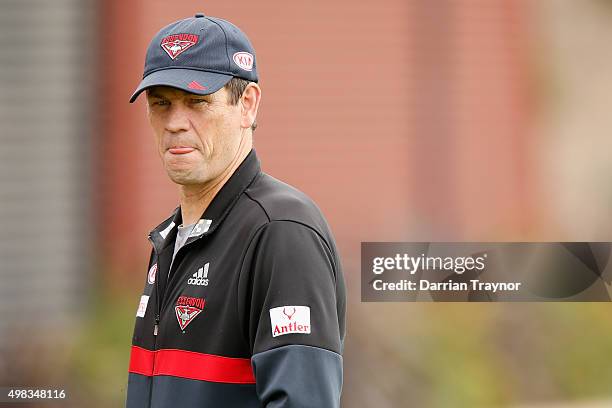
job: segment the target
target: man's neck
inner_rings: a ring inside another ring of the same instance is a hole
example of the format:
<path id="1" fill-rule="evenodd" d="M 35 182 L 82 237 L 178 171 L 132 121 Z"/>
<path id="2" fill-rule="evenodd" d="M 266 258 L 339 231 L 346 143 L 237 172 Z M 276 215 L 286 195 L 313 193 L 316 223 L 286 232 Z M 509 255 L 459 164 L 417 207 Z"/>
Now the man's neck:
<path id="1" fill-rule="evenodd" d="M 226 170 L 216 178 L 204 184 L 199 185 L 180 185 L 180 201 L 182 220 L 182 225 L 189 225 L 197 222 L 208 207 L 217 194 L 250 152 L 252 145 L 241 145 L 237 154 Z"/>

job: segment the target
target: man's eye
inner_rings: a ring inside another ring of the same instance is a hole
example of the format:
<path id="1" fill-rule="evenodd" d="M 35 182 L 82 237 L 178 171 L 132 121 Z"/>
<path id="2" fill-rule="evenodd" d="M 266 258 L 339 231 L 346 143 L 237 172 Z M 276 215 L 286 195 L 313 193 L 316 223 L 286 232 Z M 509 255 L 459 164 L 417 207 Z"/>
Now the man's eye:
<path id="1" fill-rule="evenodd" d="M 162 100 L 156 100 L 151 103 L 152 106 L 159 106 L 168 105 L 169 103 L 168 101 Z"/>
<path id="2" fill-rule="evenodd" d="M 206 103 L 207 101 L 206 99 L 198 98 L 192 98 L 191 101 L 191 103 L 196 104 Z"/>

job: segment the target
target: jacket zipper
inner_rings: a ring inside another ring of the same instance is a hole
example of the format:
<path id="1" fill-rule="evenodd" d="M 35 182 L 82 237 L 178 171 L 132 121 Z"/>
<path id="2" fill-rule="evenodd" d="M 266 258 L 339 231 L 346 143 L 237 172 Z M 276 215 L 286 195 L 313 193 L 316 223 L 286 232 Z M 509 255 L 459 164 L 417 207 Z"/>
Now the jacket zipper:
<path id="1" fill-rule="evenodd" d="M 159 276 L 157 276 L 154 283 L 155 289 L 155 321 L 153 329 L 153 335 L 155 336 L 154 345 L 154 350 L 156 350 L 156 344 L 157 336 L 159 328 L 160 316 L 160 308 L 159 289 L 158 280 Z M 148 238 L 152 246 L 157 262 L 159 262 L 159 256 L 150 234 L 149 233 Z M 159 270 L 155 273 L 159 275 Z"/>
<path id="2" fill-rule="evenodd" d="M 158 285 L 159 277 L 159 268 L 156 274 L 154 285 L 155 289 L 155 323 L 153 329 L 153 334 L 154 338 L 153 345 L 153 371 L 151 380 L 151 384 L 149 388 L 149 402 L 148 406 L 150 407 L 152 402 L 153 380 L 155 370 L 157 353 L 155 352 L 157 349 L 157 336 L 159 328 L 160 315 L 159 304 L 160 304 L 159 297 L 159 289 Z M 148 238 L 151 243 L 156 258 L 156 262 L 159 262 L 159 256 L 150 234 L 149 233 Z"/>

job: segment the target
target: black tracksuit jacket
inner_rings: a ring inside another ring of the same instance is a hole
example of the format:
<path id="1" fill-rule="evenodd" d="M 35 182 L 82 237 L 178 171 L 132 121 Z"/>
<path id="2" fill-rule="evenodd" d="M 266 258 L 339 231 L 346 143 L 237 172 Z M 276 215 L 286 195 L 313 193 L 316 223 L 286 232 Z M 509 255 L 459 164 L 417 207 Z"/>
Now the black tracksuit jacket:
<path id="1" fill-rule="evenodd" d="M 151 232 L 149 238 L 153 246 L 144 290 L 137 313 L 130 359 L 126 408 L 160 408 L 251 407 L 286 408 L 303 407 L 330 408 L 339 407 L 343 375 L 341 356 L 345 332 L 345 286 L 339 258 L 331 232 L 319 209 L 306 195 L 262 172 L 254 149 L 221 189 L 196 225 L 185 245 L 179 250 L 169 272 L 177 229 L 181 222 L 180 209 Z"/>

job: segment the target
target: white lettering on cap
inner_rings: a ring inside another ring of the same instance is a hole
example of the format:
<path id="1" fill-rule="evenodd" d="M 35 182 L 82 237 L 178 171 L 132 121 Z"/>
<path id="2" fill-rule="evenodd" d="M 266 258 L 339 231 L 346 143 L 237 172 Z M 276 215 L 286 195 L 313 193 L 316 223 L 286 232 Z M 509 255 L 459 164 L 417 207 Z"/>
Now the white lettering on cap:
<path id="1" fill-rule="evenodd" d="M 252 71 L 254 59 L 253 55 L 247 52 L 238 52 L 233 55 L 233 59 L 236 64 L 242 69 L 248 71 Z"/>

